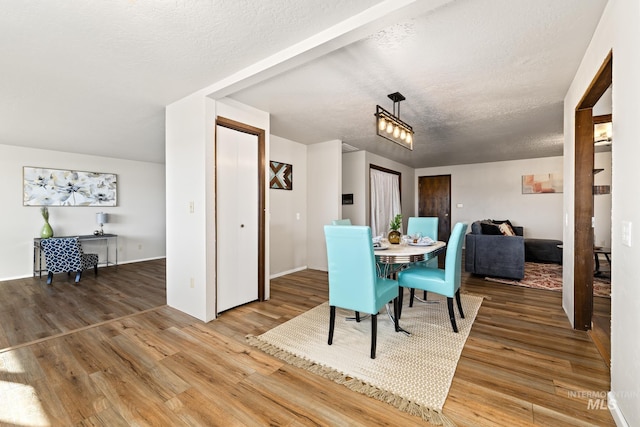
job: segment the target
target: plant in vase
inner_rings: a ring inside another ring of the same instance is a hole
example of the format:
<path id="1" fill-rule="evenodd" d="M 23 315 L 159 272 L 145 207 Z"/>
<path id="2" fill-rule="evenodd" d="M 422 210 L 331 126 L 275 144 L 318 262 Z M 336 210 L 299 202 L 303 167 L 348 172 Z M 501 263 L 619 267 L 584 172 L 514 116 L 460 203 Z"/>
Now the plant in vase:
<path id="1" fill-rule="evenodd" d="M 389 226 L 391 231 L 389 232 L 388 237 L 389 243 L 394 244 L 399 244 L 401 239 L 401 234 L 399 231 L 402 225 L 402 214 L 397 214 L 391 221 Z"/>
<path id="2" fill-rule="evenodd" d="M 46 206 L 41 208 L 41 214 L 45 222 L 41 230 L 41 238 L 48 238 L 53 237 L 53 231 L 49 223 L 49 214 L 48 209 Z"/>

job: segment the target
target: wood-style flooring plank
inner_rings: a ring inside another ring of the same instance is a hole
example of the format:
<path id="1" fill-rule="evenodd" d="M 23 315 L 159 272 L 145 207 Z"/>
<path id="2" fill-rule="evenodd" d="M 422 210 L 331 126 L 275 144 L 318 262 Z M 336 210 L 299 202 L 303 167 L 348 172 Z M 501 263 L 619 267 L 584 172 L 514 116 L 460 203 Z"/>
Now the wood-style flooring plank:
<path id="1" fill-rule="evenodd" d="M 165 305 L 164 259 L 101 269 L 98 278 L 86 273 L 77 287 L 64 275 L 57 275 L 51 288 L 38 278 L 0 282 L 0 394 L 12 397 L 0 399 L 0 421 L 19 425 L 140 426 L 236 426 L 316 426 L 427 425 L 423 420 L 273 357 L 247 344 L 246 336 L 260 334 L 328 300 L 327 272 L 305 270 L 271 280 L 271 300 L 251 303 L 222 313 L 216 320 L 206 324 Z M 605 393 L 609 388 L 609 370 L 588 333 L 572 330 L 562 308 L 562 294 L 488 282 L 464 273 L 462 292 L 485 296 L 461 356 L 443 412 L 459 426 L 494 426 L 567 425 L 614 426 L 609 411 L 590 407 L 586 393 Z M 608 305 L 601 301 L 596 304 L 598 314 L 606 318 Z"/>

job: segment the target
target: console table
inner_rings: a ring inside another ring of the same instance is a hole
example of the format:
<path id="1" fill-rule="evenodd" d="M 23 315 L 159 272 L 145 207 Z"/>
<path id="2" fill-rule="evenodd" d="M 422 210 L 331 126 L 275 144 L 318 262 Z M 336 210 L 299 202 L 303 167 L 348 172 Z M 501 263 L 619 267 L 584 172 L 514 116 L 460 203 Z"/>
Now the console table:
<path id="1" fill-rule="evenodd" d="M 54 236 L 57 237 L 77 237 L 81 243 L 96 243 L 102 246 L 105 245 L 105 258 L 99 257 L 101 259 L 98 264 L 102 266 L 118 265 L 118 245 L 117 240 L 118 236 L 114 234 L 105 234 L 99 235 L 90 235 L 68 236 Z M 42 265 L 43 258 L 40 244 L 41 238 L 33 238 L 33 272 L 34 278 L 37 274 L 42 278 L 42 272 L 47 270 Z M 114 246 L 115 257 L 114 261 L 110 261 L 110 246 Z M 87 252 L 83 244 L 83 251 Z"/>

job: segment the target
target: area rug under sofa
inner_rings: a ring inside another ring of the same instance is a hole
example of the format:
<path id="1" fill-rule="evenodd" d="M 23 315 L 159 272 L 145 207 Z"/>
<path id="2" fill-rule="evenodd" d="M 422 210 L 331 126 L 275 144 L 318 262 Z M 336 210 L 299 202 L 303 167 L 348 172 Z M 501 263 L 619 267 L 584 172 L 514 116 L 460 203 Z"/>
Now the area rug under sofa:
<path id="1" fill-rule="evenodd" d="M 562 290 L 562 265 L 558 264 L 525 262 L 525 277 L 519 281 L 501 278 L 485 277 L 485 280 L 495 282 L 532 288 L 558 291 Z M 611 283 L 609 277 L 594 277 L 593 286 L 595 296 L 610 297 L 611 287 Z"/>

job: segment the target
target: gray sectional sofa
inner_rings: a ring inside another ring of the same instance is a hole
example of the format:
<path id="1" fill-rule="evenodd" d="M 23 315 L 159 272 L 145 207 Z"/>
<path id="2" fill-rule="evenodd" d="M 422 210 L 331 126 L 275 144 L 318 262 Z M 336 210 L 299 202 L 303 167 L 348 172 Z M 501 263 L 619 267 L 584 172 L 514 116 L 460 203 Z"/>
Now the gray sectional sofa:
<path id="1" fill-rule="evenodd" d="M 495 226 L 504 221 L 484 220 L 472 223 L 471 232 L 465 236 L 465 270 L 473 274 L 519 280 L 524 277 L 525 255 L 524 227 L 514 226 L 509 223 L 516 235 L 512 236 L 503 235 Z"/>

